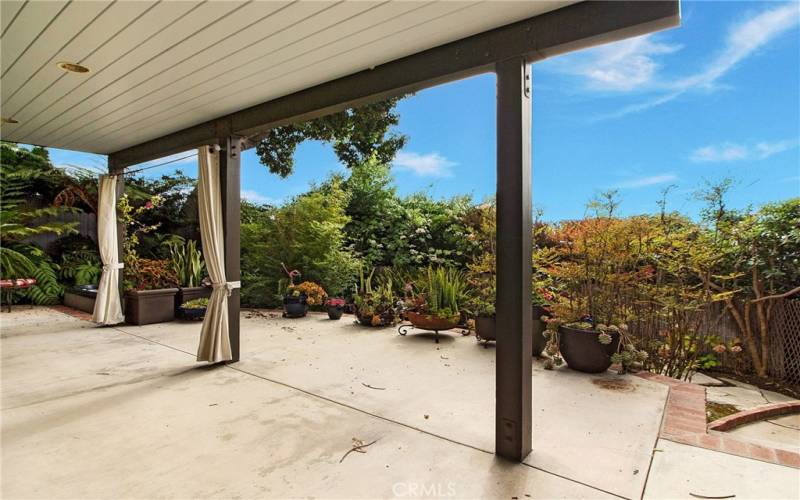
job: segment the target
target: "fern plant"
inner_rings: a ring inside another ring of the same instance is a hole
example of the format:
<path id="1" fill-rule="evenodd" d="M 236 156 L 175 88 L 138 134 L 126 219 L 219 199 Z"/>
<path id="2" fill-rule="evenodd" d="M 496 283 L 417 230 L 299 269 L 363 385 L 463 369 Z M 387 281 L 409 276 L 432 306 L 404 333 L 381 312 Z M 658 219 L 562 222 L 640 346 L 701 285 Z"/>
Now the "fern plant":
<path id="1" fill-rule="evenodd" d="M 37 262 L 36 247 L 22 243 L 27 239 L 36 235 L 50 233 L 61 235 L 75 232 L 76 223 L 68 223 L 51 220 L 58 214 L 79 211 L 71 207 L 59 206 L 47 206 L 38 208 L 32 205 L 31 200 L 35 198 L 37 184 L 51 182 L 55 177 L 63 175 L 54 168 L 45 157 L 10 143 L 3 142 L 1 146 L 2 162 L 0 166 L 0 277 L 5 278 L 29 278 L 41 267 Z"/>
<path id="2" fill-rule="evenodd" d="M 59 282 L 57 273 L 53 266 L 45 260 L 42 260 L 34 270 L 33 277 L 37 280 L 37 284 L 30 287 L 27 292 L 28 296 L 34 304 L 41 305 L 51 305 L 58 304 L 64 291 L 64 287 Z"/>

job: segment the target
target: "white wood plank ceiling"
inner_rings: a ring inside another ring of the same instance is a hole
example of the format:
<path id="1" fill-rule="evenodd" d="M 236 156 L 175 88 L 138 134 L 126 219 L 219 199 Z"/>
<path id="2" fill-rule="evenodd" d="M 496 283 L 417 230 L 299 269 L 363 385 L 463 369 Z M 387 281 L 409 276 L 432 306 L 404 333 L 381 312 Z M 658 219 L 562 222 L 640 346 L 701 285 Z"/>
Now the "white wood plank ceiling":
<path id="1" fill-rule="evenodd" d="M 286 1 L 82 1 L 2 0 L 0 7 L 1 34 L 0 85 L 3 140 L 100 153 L 110 153 L 269 100 L 464 37 L 547 12 L 573 2 L 523 1 Z M 79 63 L 91 71 L 81 74 L 66 72 L 56 65 L 60 62 Z"/>

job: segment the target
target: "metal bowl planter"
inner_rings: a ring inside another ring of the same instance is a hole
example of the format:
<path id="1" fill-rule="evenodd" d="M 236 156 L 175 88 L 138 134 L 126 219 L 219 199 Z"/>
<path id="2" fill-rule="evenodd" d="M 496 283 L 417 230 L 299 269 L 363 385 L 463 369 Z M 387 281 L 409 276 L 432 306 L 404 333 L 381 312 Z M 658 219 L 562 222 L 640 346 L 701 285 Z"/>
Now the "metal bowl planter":
<path id="1" fill-rule="evenodd" d="M 439 341 L 439 331 L 451 330 L 459 326 L 460 315 L 442 318 L 435 315 L 421 313 L 413 311 L 405 311 L 405 319 L 409 321 L 412 325 L 401 325 L 398 329 L 398 333 L 403 336 L 407 334 L 411 327 L 422 330 L 433 331 L 435 335 L 434 339 L 437 344 Z M 469 331 L 467 329 L 466 334 L 462 333 L 462 335 L 468 335 Z"/>
<path id="2" fill-rule="evenodd" d="M 600 373 L 606 371 L 611 365 L 611 356 L 618 350 L 620 342 L 620 332 L 605 332 L 611 335 L 612 341 L 606 345 L 599 342 L 598 337 L 600 332 L 593 330 L 584 330 L 561 326 L 559 330 L 559 349 L 564 360 L 571 369 L 587 373 Z"/>
<path id="3" fill-rule="evenodd" d="M 284 311 L 283 316 L 290 318 L 297 318 L 306 316 L 308 309 L 306 298 L 304 295 L 294 296 L 286 295 L 283 300 Z"/>

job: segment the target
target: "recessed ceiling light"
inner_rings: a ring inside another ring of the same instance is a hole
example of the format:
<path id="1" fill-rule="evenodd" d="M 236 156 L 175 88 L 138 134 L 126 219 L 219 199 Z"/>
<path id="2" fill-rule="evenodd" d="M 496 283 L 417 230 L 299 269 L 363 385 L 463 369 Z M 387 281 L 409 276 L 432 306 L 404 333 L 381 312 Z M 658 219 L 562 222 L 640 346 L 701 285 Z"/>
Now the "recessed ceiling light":
<path id="1" fill-rule="evenodd" d="M 12 124 L 16 124 L 19 123 L 18 120 L 15 119 L 11 117 L 0 117 L 0 121 L 2 121 L 2 123 Z"/>
<path id="2" fill-rule="evenodd" d="M 58 62 L 57 65 L 62 70 L 75 73 L 88 73 L 90 70 L 86 67 L 79 64 L 67 62 Z"/>

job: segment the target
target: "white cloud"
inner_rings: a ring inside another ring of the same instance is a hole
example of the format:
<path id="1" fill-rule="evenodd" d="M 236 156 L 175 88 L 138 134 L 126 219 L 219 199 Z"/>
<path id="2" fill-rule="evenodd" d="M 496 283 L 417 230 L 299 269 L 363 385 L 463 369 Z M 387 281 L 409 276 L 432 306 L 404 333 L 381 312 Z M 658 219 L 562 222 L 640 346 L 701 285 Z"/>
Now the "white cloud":
<path id="1" fill-rule="evenodd" d="M 641 188 L 675 181 L 679 178 L 676 175 L 669 173 L 631 179 L 617 184 L 616 187 L 621 188 Z"/>
<path id="2" fill-rule="evenodd" d="M 652 34 L 621 41 L 595 48 L 565 60 L 563 64 L 556 65 L 559 71 L 582 76 L 588 80 L 587 85 L 593 89 L 602 90 L 628 91 L 641 89 L 650 85 L 653 81 L 660 66 L 652 56 L 674 53 L 682 48 L 678 45 L 671 45 L 653 41 Z"/>
<path id="3" fill-rule="evenodd" d="M 255 204 L 278 204 L 278 200 L 273 199 L 258 192 L 254 190 L 241 190 L 241 199 L 248 201 Z"/>
<path id="4" fill-rule="evenodd" d="M 644 102 L 625 107 L 605 118 L 615 118 L 649 109 L 671 101 L 691 90 L 712 90 L 720 87 L 716 82 L 746 58 L 777 37 L 800 23 L 800 2 L 788 2 L 787 3 L 764 11 L 745 21 L 731 27 L 722 49 L 707 65 L 704 69 L 694 74 L 661 85 L 666 88 L 668 92 Z M 659 53 L 651 51 L 647 56 Z"/>
<path id="5" fill-rule="evenodd" d="M 457 164 L 449 160 L 436 152 L 424 154 L 420 154 L 412 152 L 405 152 L 401 151 L 397 153 L 392 165 L 401 170 L 405 170 L 410 171 L 419 176 L 428 177 L 448 177 L 452 176 L 452 167 Z"/>
<path id="6" fill-rule="evenodd" d="M 717 162 L 727 162 L 745 160 L 762 160 L 777 154 L 794 148 L 798 146 L 798 142 L 793 140 L 783 140 L 785 141 L 767 142 L 760 142 L 750 145 L 727 142 L 715 145 L 709 145 L 695 149 L 690 155 L 689 159 L 694 162 L 702 163 Z"/>

